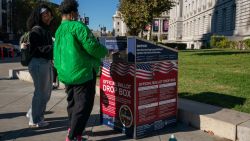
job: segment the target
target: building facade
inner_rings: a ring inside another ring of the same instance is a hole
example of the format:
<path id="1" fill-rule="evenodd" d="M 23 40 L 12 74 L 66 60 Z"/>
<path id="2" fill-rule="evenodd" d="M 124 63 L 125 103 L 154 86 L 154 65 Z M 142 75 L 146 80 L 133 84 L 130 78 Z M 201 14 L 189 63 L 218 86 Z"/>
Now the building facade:
<path id="1" fill-rule="evenodd" d="M 148 30 L 151 30 L 151 36 L 157 40 L 160 41 L 166 41 L 168 36 L 169 22 L 169 16 L 168 12 L 163 12 L 160 17 L 156 18 L 153 19 L 153 21 L 152 25 L 148 26 L 145 30 L 143 34 L 145 36 L 150 36 L 147 34 L 149 34 Z M 126 36 L 127 34 L 127 30 L 128 30 L 126 25 L 123 20 L 122 17 L 121 13 L 118 11 L 116 11 L 116 14 L 112 17 L 113 19 L 113 24 L 114 36 Z"/>
<path id="2" fill-rule="evenodd" d="M 151 26 L 152 27 L 151 30 L 152 35 L 151 35 L 153 38 L 157 37 L 157 41 L 159 42 L 163 42 L 168 40 L 169 24 L 169 14 L 168 12 L 164 12 L 158 17 L 153 19 L 153 22 Z"/>
<path id="3" fill-rule="evenodd" d="M 8 22 L 8 18 L 6 18 L 10 15 L 6 12 L 10 11 L 8 9 L 8 1 L 6 0 L 1 0 L 0 3 L 0 32 L 8 32 L 9 28 L 10 30 Z"/>
<path id="4" fill-rule="evenodd" d="M 115 16 L 114 14 L 112 18 L 113 20 L 113 32 L 114 36 L 126 36 L 127 31 L 127 27 L 124 21 L 123 20 L 122 16 L 120 12 L 121 11 L 116 11 Z"/>
<path id="5" fill-rule="evenodd" d="M 208 46 L 210 39 L 211 35 L 222 35 L 226 36 L 231 40 L 241 40 L 250 36 L 250 0 L 175 0 L 176 4 L 170 11 L 169 39 L 168 42 L 177 43 L 185 43 L 188 49 L 199 49 L 203 46 Z"/>

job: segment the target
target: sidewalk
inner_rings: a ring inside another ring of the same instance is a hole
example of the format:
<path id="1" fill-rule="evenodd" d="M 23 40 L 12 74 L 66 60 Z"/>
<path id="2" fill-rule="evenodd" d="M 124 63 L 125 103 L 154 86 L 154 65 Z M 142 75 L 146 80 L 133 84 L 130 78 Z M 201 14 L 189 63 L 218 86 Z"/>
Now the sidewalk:
<path id="1" fill-rule="evenodd" d="M 42 129 L 28 129 L 28 121 L 25 115 L 31 101 L 33 89 L 32 83 L 30 83 L 18 80 L 0 80 L 0 140 L 5 141 L 3 140 L 32 141 L 64 141 L 67 133 L 67 115 L 66 108 L 67 104 L 66 99 L 66 95 L 63 90 L 59 90 L 53 91 L 52 96 L 47 106 L 46 120 L 50 123 L 49 127 Z M 210 135 L 201 131 L 187 126 L 183 124 L 179 123 L 176 127 L 167 129 L 149 137 L 144 138 L 139 140 L 158 141 L 162 140 L 167 141 L 171 134 L 174 133 L 179 141 L 225 141 L 227 140 L 214 136 Z M 85 137 L 89 140 L 109 141 L 126 140 L 134 140 L 128 138 L 123 134 L 117 132 L 105 126 L 99 124 L 99 96 L 96 96 L 95 103 L 87 128 Z"/>
<path id="2" fill-rule="evenodd" d="M 0 133 L 0 141 L 9 140 L 25 141 L 29 140 L 36 141 L 64 141 L 67 133 L 67 113 L 66 108 L 67 104 L 66 99 L 66 95 L 63 89 L 59 90 L 53 91 L 51 98 L 47 106 L 47 113 L 45 116 L 46 120 L 50 123 L 49 127 L 42 129 L 28 129 L 28 121 L 25 116 L 26 112 L 30 105 L 34 88 L 32 83 L 18 80 L 19 79 L 13 80 L 9 79 L 9 69 L 19 68 L 23 68 L 20 64 L 18 60 L 6 60 L 0 62 Z M 187 126 L 188 124 L 198 128 L 197 126 L 204 127 L 201 120 L 205 118 L 208 125 L 213 119 L 208 119 L 208 117 L 222 110 L 212 107 L 213 111 L 206 109 L 208 107 L 200 103 L 187 101 L 188 100 L 179 100 L 179 113 L 181 121 L 184 121 L 186 124 L 179 122 L 177 126 L 160 131 L 154 134 L 140 140 L 160 141 L 162 140 L 167 141 L 173 132 L 179 141 L 229 141 L 226 139 L 214 136 L 212 132 L 209 134 L 203 131 Z M 95 100 L 95 105 L 88 123 L 85 137 L 89 140 L 107 141 L 128 140 L 134 140 L 127 137 L 123 134 L 117 132 L 99 123 L 99 97 L 97 93 Z M 195 111 L 198 115 L 192 114 L 189 110 Z M 216 126 L 217 122 L 214 122 Z M 222 132 L 226 132 L 223 129 Z"/>

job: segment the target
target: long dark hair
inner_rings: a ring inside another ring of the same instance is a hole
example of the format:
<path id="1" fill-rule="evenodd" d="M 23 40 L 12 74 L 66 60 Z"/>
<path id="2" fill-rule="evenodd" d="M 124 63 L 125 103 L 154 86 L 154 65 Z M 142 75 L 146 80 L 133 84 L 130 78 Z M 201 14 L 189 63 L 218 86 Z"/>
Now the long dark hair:
<path id="1" fill-rule="evenodd" d="M 28 30 L 30 31 L 32 28 L 33 27 L 37 25 L 42 26 L 44 26 L 44 22 L 43 24 L 42 19 L 40 12 L 42 8 L 46 8 L 51 14 L 53 16 L 52 10 L 46 5 L 45 4 L 41 4 L 35 8 L 31 13 L 27 21 L 26 25 Z"/>

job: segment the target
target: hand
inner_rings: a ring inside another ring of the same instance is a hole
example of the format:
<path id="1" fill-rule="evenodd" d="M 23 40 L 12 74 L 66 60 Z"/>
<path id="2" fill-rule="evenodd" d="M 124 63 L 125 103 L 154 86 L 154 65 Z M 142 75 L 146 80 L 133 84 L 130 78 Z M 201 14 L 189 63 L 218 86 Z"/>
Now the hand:
<path id="1" fill-rule="evenodd" d="M 21 49 L 27 49 L 28 44 L 27 43 L 23 43 L 20 45 Z"/>

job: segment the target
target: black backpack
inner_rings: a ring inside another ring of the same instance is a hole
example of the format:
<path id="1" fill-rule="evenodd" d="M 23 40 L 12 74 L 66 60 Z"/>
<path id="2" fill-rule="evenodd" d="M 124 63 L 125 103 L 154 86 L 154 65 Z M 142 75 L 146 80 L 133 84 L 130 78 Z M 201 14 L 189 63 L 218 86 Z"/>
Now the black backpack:
<path id="1" fill-rule="evenodd" d="M 25 49 L 21 49 L 21 64 L 24 66 L 28 66 L 33 56 L 36 51 L 36 49 L 31 52 L 30 41 L 30 32 L 32 31 L 27 31 L 29 32 L 26 32 L 21 36 L 19 44 L 21 46 L 22 43 L 26 43 L 26 47 Z M 39 26 L 35 26 L 31 29 L 37 28 L 41 29 L 41 27 Z"/>

